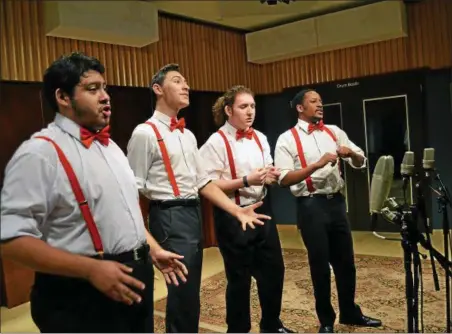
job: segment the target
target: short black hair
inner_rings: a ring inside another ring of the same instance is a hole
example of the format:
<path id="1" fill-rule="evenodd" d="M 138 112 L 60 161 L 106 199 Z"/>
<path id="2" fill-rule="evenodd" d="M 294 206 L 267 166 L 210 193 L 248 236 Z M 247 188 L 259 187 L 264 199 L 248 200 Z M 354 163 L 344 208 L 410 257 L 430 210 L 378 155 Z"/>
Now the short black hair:
<path id="1" fill-rule="evenodd" d="M 69 55 L 64 55 L 52 63 L 46 70 L 43 76 L 43 94 L 50 106 L 55 112 L 59 112 L 55 94 L 57 89 L 61 90 L 72 98 L 75 88 L 80 82 L 83 74 L 91 70 L 92 70 L 104 75 L 105 68 L 97 58 L 87 56 L 79 52 L 74 52 Z"/>
<path id="2" fill-rule="evenodd" d="M 150 85 L 151 91 L 154 84 L 158 84 L 158 85 L 162 86 L 164 81 L 167 74 L 168 73 L 172 71 L 176 71 L 179 72 L 181 67 L 177 64 L 172 63 L 164 66 L 157 71 L 152 78 Z"/>
<path id="3" fill-rule="evenodd" d="M 290 107 L 294 109 L 296 109 L 296 106 L 303 103 L 306 95 L 309 92 L 316 92 L 316 90 L 311 88 L 305 88 L 298 92 L 291 101 L 290 103 Z"/>

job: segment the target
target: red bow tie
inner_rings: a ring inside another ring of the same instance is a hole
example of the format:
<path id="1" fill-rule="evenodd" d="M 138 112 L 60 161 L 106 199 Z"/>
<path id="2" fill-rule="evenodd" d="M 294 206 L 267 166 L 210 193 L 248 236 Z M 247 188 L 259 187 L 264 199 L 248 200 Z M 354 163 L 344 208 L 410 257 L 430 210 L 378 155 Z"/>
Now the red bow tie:
<path id="1" fill-rule="evenodd" d="M 251 139 L 254 131 L 253 128 L 249 128 L 249 129 L 245 131 L 243 130 L 237 130 L 236 135 L 236 140 L 239 140 L 243 138 L 250 139 Z"/>
<path id="2" fill-rule="evenodd" d="M 321 120 L 316 124 L 310 123 L 308 127 L 308 132 L 310 135 L 313 131 L 317 130 L 322 131 L 324 130 L 324 124 L 322 120 Z"/>
<path id="3" fill-rule="evenodd" d="M 176 129 L 179 129 L 183 134 L 186 123 L 185 125 L 185 120 L 186 119 L 182 118 L 178 121 L 174 116 L 172 119 L 171 117 L 170 130 L 173 131 Z"/>
<path id="4" fill-rule="evenodd" d="M 80 133 L 80 138 L 83 145 L 87 148 L 89 148 L 94 140 L 97 140 L 103 145 L 108 147 L 110 135 L 109 131 L 111 126 L 107 126 L 103 128 L 103 129 L 96 133 L 94 133 L 85 128 L 81 128 Z"/>

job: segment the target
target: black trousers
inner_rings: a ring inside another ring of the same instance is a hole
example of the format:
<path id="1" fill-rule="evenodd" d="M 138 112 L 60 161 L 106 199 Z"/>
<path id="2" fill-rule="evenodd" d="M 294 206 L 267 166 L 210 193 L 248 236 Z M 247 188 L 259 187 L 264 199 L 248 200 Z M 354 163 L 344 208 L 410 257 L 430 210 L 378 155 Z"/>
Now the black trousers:
<path id="1" fill-rule="evenodd" d="M 275 224 L 271 221 L 265 221 L 265 225 L 261 226 L 257 225 L 255 230 L 248 228 L 244 232 L 239 221 L 234 217 L 219 208 L 215 207 L 214 211 L 216 234 L 219 247 L 224 260 L 227 279 L 226 302 L 226 320 L 229 333 L 242 333 L 249 332 L 251 328 L 250 311 L 250 297 L 251 277 L 255 278 L 257 285 L 259 298 L 262 311 L 262 317 L 260 323 L 260 327 L 270 332 L 276 332 L 281 326 L 280 318 L 284 276 L 284 265 L 279 237 Z M 264 213 L 262 207 L 256 210 Z"/>
<path id="2" fill-rule="evenodd" d="M 329 263 L 332 267 L 335 275 L 338 294 L 340 315 L 341 319 L 354 319 L 361 315 L 361 310 L 355 303 L 356 269 L 355 270 L 353 243 L 350 227 L 346 215 L 346 207 L 345 200 L 342 194 L 338 193 L 333 198 L 321 197 L 304 197 L 298 198 L 298 227 L 307 250 L 316 303 L 316 310 L 320 323 L 325 326 L 334 324 L 336 315 L 331 304 L 331 281 Z"/>
<path id="3" fill-rule="evenodd" d="M 198 333 L 200 310 L 200 291 L 203 253 L 202 244 L 202 217 L 200 209 L 199 201 L 191 200 L 188 206 L 184 205 L 176 205 L 177 201 L 159 204 L 151 201 L 149 220 L 149 227 L 151 233 L 164 249 L 171 251 L 184 256 L 183 262 L 186 266 L 188 270 L 187 283 L 181 283 L 177 287 L 172 284 L 167 285 L 168 293 L 166 312 L 166 333 Z"/>
<path id="4" fill-rule="evenodd" d="M 134 269 L 131 275 L 142 281 L 146 286 L 144 291 L 135 290 L 143 297 L 140 304 L 127 305 L 113 300 L 105 295 L 85 280 L 60 276 L 36 273 L 34 285 L 31 292 L 31 317 L 41 332 L 58 333 L 149 333 L 154 332 L 153 310 L 154 272 L 151 260 L 130 262 L 124 263 Z"/>

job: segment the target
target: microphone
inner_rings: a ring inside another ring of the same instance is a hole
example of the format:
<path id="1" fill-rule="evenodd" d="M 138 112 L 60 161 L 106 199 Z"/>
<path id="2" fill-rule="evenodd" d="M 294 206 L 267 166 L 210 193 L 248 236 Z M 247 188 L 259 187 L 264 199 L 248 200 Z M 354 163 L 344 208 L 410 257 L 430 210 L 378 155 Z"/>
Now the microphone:
<path id="1" fill-rule="evenodd" d="M 412 177 L 414 173 L 414 152 L 410 151 L 406 151 L 403 158 L 400 169 L 402 177 L 406 178 L 407 177 Z M 424 155 L 425 157 L 425 153 L 424 151 Z"/>
<path id="2" fill-rule="evenodd" d="M 434 170 L 434 165 L 435 161 L 434 157 L 435 153 L 435 149 L 433 148 L 425 148 L 423 154 L 423 158 L 422 162 L 423 168 L 425 172 L 425 176 L 428 177 L 429 177 L 430 173 L 429 172 Z"/>
<path id="3" fill-rule="evenodd" d="M 373 173 L 370 190 L 370 211 L 372 215 L 371 227 L 371 231 L 375 231 L 378 215 L 376 215 L 380 213 L 384 203 L 389 194 L 392 185 L 394 170 L 394 161 L 392 156 L 381 156 L 378 160 Z"/>
<path id="4" fill-rule="evenodd" d="M 414 152 L 410 151 L 406 151 L 403 158 L 400 169 L 400 171 L 403 181 L 403 197 L 406 204 L 406 191 L 408 184 L 410 176 L 411 178 L 414 174 Z"/>

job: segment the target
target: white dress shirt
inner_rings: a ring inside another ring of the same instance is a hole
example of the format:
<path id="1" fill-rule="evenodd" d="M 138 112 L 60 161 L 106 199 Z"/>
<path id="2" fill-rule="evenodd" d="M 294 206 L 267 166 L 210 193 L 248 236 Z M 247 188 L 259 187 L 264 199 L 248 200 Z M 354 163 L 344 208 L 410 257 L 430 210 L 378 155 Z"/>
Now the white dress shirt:
<path id="1" fill-rule="evenodd" d="M 235 165 L 237 178 L 241 178 L 246 175 L 249 175 L 253 170 L 272 165 L 273 161 L 270 152 L 270 148 L 266 136 L 257 130 L 254 130 L 261 143 L 263 150 L 263 154 L 254 138 L 250 139 L 243 138 L 236 141 L 236 130 L 230 123 L 226 122 L 220 129 L 225 135 L 230 145 Z M 203 162 L 209 176 L 213 179 L 232 180 L 230 166 L 225 143 L 221 135 L 215 131 L 200 149 L 201 156 L 203 157 Z M 240 199 L 240 205 L 246 205 L 254 203 L 265 197 L 267 189 L 263 186 L 249 186 L 251 187 L 239 189 Z M 228 196 L 235 202 L 234 192 Z"/>
<path id="2" fill-rule="evenodd" d="M 138 191 L 134 182 L 133 173 L 122 150 L 111 139 L 108 146 L 104 146 L 95 140 L 88 150 L 80 141 L 80 126 L 57 112 L 54 122 L 33 136 L 19 147 L 7 165 L 1 199 L 1 241 L 21 236 L 30 236 L 44 240 L 51 246 L 74 253 L 88 255 L 96 254 L 87 226 L 77 203 L 66 173 L 52 144 L 42 139 L 32 138 L 38 136 L 47 136 L 58 144 L 68 159 L 76 175 L 91 211 L 102 241 L 105 253 L 116 254 L 131 250 L 146 242 L 145 229 L 138 198 Z"/>
<path id="3" fill-rule="evenodd" d="M 345 132 L 335 125 L 325 125 L 333 132 L 337 140 L 337 144 L 332 138 L 327 131 L 313 131 L 310 135 L 308 132 L 309 123 L 299 119 L 295 127 L 299 135 L 307 165 L 315 163 L 326 153 L 331 153 L 336 154 L 336 151 L 339 146 L 344 146 L 364 157 L 364 152 L 349 139 Z M 281 172 L 279 182 L 291 171 L 302 169 L 295 140 L 295 139 L 290 129 L 279 136 L 275 149 L 275 167 L 280 168 Z M 311 176 L 316 195 L 317 194 L 331 194 L 339 191 L 344 187 L 344 182 L 340 174 L 337 163 L 333 168 L 329 162 L 326 166 L 314 172 Z M 305 180 L 290 187 L 292 194 L 298 197 L 310 195 Z M 358 169 L 366 168 L 366 159 L 361 167 L 354 166 L 351 158 L 342 159 L 348 162 L 351 167 Z"/>
<path id="4" fill-rule="evenodd" d="M 198 198 L 198 191 L 210 181 L 205 170 L 199 153 L 196 139 L 193 133 L 185 127 L 183 134 L 178 128 L 171 132 L 170 127 L 171 118 L 168 116 L 156 110 L 153 115 L 148 121 L 153 122 L 156 126 L 160 133 L 167 150 L 178 187 L 180 191 L 180 198 Z M 155 132 L 151 126 L 143 123 L 138 125 L 133 132 L 127 148 L 129 163 L 135 175 L 136 183 L 141 193 L 149 199 L 154 200 L 170 200 L 176 198 L 169 180 L 164 164 L 159 145 L 158 145 Z"/>

